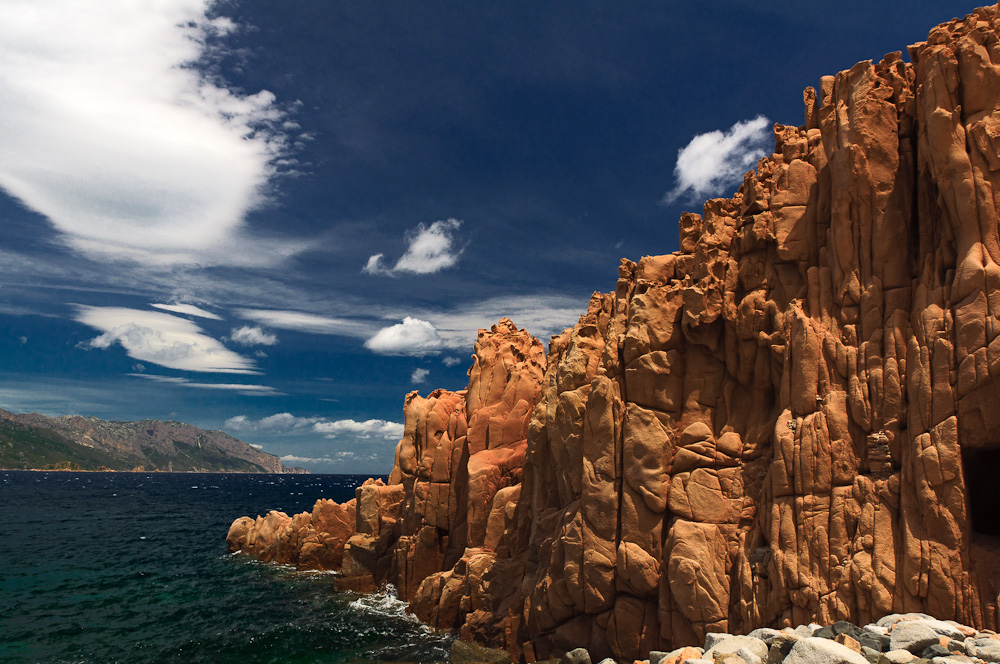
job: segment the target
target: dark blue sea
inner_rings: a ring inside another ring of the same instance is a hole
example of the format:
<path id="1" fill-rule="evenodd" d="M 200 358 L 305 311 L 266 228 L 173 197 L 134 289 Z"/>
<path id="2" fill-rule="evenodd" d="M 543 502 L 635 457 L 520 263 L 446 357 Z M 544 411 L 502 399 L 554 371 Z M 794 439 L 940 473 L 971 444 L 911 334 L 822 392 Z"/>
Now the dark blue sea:
<path id="1" fill-rule="evenodd" d="M 0 471 L 0 663 L 213 662 L 291 662 L 446 661 L 450 639 L 431 633 L 406 614 L 404 605 L 390 594 L 361 596 L 334 591 L 331 573 L 307 573 L 226 554 L 225 535 L 234 518 L 280 509 L 290 514 L 311 509 L 317 498 L 349 499 L 365 476 L 327 475 L 151 474 Z"/>

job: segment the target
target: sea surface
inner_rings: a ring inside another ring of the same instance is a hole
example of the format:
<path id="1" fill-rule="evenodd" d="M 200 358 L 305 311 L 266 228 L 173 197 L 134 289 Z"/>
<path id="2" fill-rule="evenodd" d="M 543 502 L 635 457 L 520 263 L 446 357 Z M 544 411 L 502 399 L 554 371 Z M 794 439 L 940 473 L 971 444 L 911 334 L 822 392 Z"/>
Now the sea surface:
<path id="1" fill-rule="evenodd" d="M 298 572 L 288 567 L 262 563 L 226 553 L 225 536 L 233 519 L 279 509 L 289 514 L 311 509 L 317 498 L 349 499 L 365 476 L 42 472 L 0 471 L 0 663 L 213 662 L 296 662 L 446 661 L 450 639 L 430 632 L 405 613 L 405 606 L 390 593 L 362 596 L 334 591 L 331 573 Z"/>

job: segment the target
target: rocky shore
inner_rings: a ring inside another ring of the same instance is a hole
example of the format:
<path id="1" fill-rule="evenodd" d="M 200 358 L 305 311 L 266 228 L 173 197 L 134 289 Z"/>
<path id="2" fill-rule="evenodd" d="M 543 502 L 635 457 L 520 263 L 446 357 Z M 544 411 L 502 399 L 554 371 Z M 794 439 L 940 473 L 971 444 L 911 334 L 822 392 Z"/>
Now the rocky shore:
<path id="1" fill-rule="evenodd" d="M 977 630 L 953 621 L 942 621 L 922 613 L 890 614 L 863 628 L 843 620 L 824 627 L 814 624 L 782 629 L 759 628 L 746 635 L 708 632 L 702 647 L 686 646 L 666 652 L 653 650 L 647 659 L 635 660 L 634 664 L 974 664 L 1000 662 L 1000 635 L 991 630 Z M 480 648 L 457 642 L 452 649 L 451 664 L 472 664 L 478 662 L 505 664 L 510 662 L 505 651 Z M 561 659 L 547 660 L 552 664 L 618 664 L 610 657 L 595 663 L 585 647 L 568 651 Z"/>

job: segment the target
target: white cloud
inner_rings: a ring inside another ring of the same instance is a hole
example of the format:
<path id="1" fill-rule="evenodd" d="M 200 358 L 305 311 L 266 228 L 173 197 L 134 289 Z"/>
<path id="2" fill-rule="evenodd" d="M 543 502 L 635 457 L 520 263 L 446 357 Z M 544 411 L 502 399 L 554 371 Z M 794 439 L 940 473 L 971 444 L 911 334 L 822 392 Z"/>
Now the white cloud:
<path id="1" fill-rule="evenodd" d="M 29 339 L 25 336 L 21 336 L 17 339 L 19 339 L 19 341 L 22 345 L 27 344 L 28 340 Z"/>
<path id="2" fill-rule="evenodd" d="M 238 392 L 246 396 L 279 396 L 284 394 L 269 386 L 252 384 L 230 383 L 205 383 L 192 381 L 186 378 L 139 373 L 133 373 L 129 376 L 142 378 L 156 382 L 176 385 L 189 388 L 233 391 Z"/>
<path id="3" fill-rule="evenodd" d="M 422 368 L 415 368 L 411 375 L 411 382 L 414 384 L 421 384 L 425 382 L 430 372 L 428 369 Z"/>
<path id="4" fill-rule="evenodd" d="M 286 455 L 279 458 L 282 463 L 331 463 L 335 460 L 330 457 L 305 457 L 293 455 Z"/>
<path id="5" fill-rule="evenodd" d="M 244 346 L 263 345 L 274 345 L 278 343 L 277 337 L 273 334 L 263 331 L 261 327 L 257 326 L 244 326 L 237 328 L 233 328 L 229 336 L 229 340 L 233 343 Z"/>
<path id="6" fill-rule="evenodd" d="M 663 202 L 670 205 L 683 196 L 695 201 L 724 193 L 726 188 L 740 183 L 745 172 L 751 169 L 758 160 L 766 154 L 773 145 L 773 139 L 770 129 L 770 120 L 763 116 L 758 116 L 752 119 L 737 122 L 725 132 L 718 130 L 696 135 L 686 146 L 679 151 L 674 173 L 676 186 L 664 196 Z"/>
<path id="7" fill-rule="evenodd" d="M 338 335 L 363 338 L 370 336 L 376 327 L 372 322 L 355 319 L 329 317 L 295 311 L 255 309 L 238 309 L 237 313 L 240 317 L 266 325 L 270 327 L 308 333 Z"/>
<path id="8" fill-rule="evenodd" d="M 279 431 L 288 431 L 301 430 L 311 426 L 316 423 L 323 421 L 323 418 L 315 417 L 300 417 L 294 416 L 287 412 L 269 416 L 256 421 L 250 419 L 245 415 L 239 415 L 226 420 L 224 426 L 228 429 L 239 431 L 258 431 L 262 430 Z"/>
<path id="9" fill-rule="evenodd" d="M 289 434 L 310 432 L 324 434 L 328 438 L 334 438 L 343 435 L 358 439 L 381 438 L 397 440 L 403 436 L 404 424 L 378 419 L 371 419 L 363 421 L 357 421 L 353 419 L 331 420 L 323 417 L 302 417 L 283 412 L 257 420 L 251 419 L 245 415 L 238 415 L 225 420 L 224 427 L 228 430 L 241 432 L 258 431 Z"/>
<path id="10" fill-rule="evenodd" d="M 406 251 L 390 269 L 384 262 L 384 254 L 380 253 L 370 256 L 362 272 L 374 275 L 390 275 L 401 272 L 420 274 L 428 274 L 437 272 L 455 265 L 463 250 L 456 247 L 455 234 L 463 222 L 450 217 L 449 219 L 436 221 L 428 226 L 421 224 L 407 233 L 406 238 L 408 246 Z"/>
<path id="11" fill-rule="evenodd" d="M 426 312 L 426 316 L 441 338 L 443 347 L 455 350 L 471 350 L 476 339 L 479 329 L 488 329 L 504 317 L 510 318 L 515 324 L 546 343 L 549 337 L 576 323 L 580 316 L 586 312 L 588 298 L 551 294 L 528 294 L 497 297 L 477 302 L 465 303 L 448 312 Z"/>
<path id="12" fill-rule="evenodd" d="M 216 320 L 223 320 L 220 316 L 196 306 L 187 304 L 170 304 L 152 303 L 152 307 L 159 309 L 192 316 Z"/>
<path id="13" fill-rule="evenodd" d="M 253 361 L 226 348 L 217 340 L 206 335 L 200 327 L 190 320 L 164 313 L 117 307 L 78 306 L 75 320 L 103 332 L 99 336 L 77 345 L 86 349 L 106 349 L 119 342 L 130 358 L 174 369 L 202 372 L 251 374 L 259 373 Z"/>
<path id="14" fill-rule="evenodd" d="M 430 322 L 407 316 L 402 323 L 383 328 L 365 342 L 365 347 L 379 354 L 393 355 L 422 356 L 439 352 L 442 346 L 442 340 L 434 326 Z"/>
<path id="15" fill-rule="evenodd" d="M 442 359 L 442 363 L 447 367 L 453 367 L 461 363 L 463 361 L 459 358 L 450 356 L 447 356 Z"/>
<path id="16" fill-rule="evenodd" d="M 252 444 L 248 444 L 252 447 L 259 450 L 263 450 L 263 445 L 258 444 L 254 444 L 250 443 Z"/>
<path id="17" fill-rule="evenodd" d="M 352 419 L 318 422 L 313 425 L 316 432 L 327 434 L 328 439 L 341 435 L 350 434 L 357 438 L 373 438 L 398 439 L 403 436 L 404 424 L 375 419 L 363 421 L 356 421 Z"/>
<path id="18" fill-rule="evenodd" d="M 0 188 L 49 219 L 72 247 L 94 257 L 122 259 L 147 265 L 198 264 L 271 264 L 302 247 L 253 240 L 242 228 L 244 215 L 266 200 L 268 183 L 277 171 L 276 161 L 290 143 L 275 96 L 264 89 L 252 95 L 232 90 L 194 65 L 220 47 L 220 39 L 235 28 L 227 19 L 208 20 L 212 0 L 76 2 L 72 0 L 9 0 L 0 4 L 0 99 L 4 100 L 0 135 Z"/>

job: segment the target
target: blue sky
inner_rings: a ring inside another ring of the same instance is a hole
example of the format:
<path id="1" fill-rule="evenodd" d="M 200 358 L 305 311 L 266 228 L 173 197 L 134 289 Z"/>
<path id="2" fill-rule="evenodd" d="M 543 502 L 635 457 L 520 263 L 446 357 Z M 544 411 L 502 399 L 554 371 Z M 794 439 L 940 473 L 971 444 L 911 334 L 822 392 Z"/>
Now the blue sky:
<path id="1" fill-rule="evenodd" d="M 975 7 L 951 1 L 879 2 L 544 2 L 272 2 L 4 0 L 0 4 L 0 391 L 0 407 L 18 412 L 94 415 L 106 419 L 177 419 L 230 433 L 315 472 L 388 472 L 402 428 L 402 399 L 409 390 L 463 389 L 476 330 L 506 315 L 542 339 L 574 323 L 592 291 L 614 289 L 618 260 L 677 250 L 677 215 L 707 197 L 731 193 L 746 167 L 772 145 L 771 124 L 802 124 L 801 90 L 824 76 L 924 39 L 930 27 Z"/>

